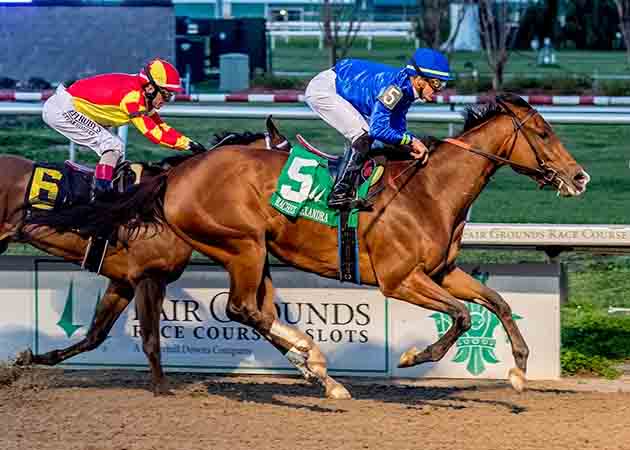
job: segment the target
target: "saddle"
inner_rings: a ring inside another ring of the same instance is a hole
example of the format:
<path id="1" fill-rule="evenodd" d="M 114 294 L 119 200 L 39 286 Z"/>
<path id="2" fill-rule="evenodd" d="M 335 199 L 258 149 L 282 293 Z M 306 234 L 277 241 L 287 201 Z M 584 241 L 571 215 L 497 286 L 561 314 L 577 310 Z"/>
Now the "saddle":
<path id="1" fill-rule="evenodd" d="M 94 170 L 90 168 L 71 161 L 66 160 L 64 164 L 35 163 L 31 177 L 25 194 L 24 211 L 27 220 L 39 213 L 46 213 L 63 208 L 89 203 Z M 85 255 L 82 262 L 82 268 L 98 273 L 100 272 L 109 244 L 115 242 L 115 234 L 113 230 L 110 236 L 90 236 Z M 126 191 L 131 185 L 139 183 L 142 175 L 143 165 L 136 163 L 130 163 L 125 161 L 117 167 L 113 181 L 115 191 L 122 193 Z"/>
<path id="2" fill-rule="evenodd" d="M 340 168 L 341 158 L 322 151 L 313 146 L 302 135 L 296 135 L 299 145 L 293 148 L 278 181 L 277 189 L 270 199 L 271 205 L 291 219 L 303 218 L 338 228 L 339 270 L 339 281 L 360 284 L 358 233 L 359 210 L 355 208 L 338 211 L 330 209 L 327 204 L 327 198 L 333 187 L 333 182 Z M 372 157 L 368 156 L 368 160 L 364 163 L 356 192 L 359 200 L 364 200 L 379 193 L 381 189 L 373 190 L 370 194 L 370 188 L 380 183 L 384 169 L 385 159 L 383 155 Z"/>
<path id="3" fill-rule="evenodd" d="M 327 160 L 328 162 L 328 168 L 331 176 L 334 180 L 336 178 L 340 167 L 341 157 L 320 150 L 310 143 L 301 135 L 297 133 L 296 137 L 300 145 L 310 152 Z M 380 166 L 384 166 L 387 159 L 380 149 L 375 149 L 368 154 L 368 158 L 364 165 L 361 173 L 362 177 L 362 181 L 368 180 L 371 176 L 374 170 Z"/>

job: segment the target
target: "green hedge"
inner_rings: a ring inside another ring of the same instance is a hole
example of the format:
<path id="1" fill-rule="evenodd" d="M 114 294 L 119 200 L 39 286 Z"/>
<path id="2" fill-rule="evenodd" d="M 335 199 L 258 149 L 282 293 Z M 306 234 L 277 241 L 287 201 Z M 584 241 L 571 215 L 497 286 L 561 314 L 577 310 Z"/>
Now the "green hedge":
<path id="1" fill-rule="evenodd" d="M 622 374 L 615 368 L 616 362 L 630 359 L 630 316 L 613 316 L 602 310 L 588 305 L 562 308 L 562 347 L 561 364 L 564 374 L 579 374 L 590 373 L 610 378 L 614 378 Z"/>

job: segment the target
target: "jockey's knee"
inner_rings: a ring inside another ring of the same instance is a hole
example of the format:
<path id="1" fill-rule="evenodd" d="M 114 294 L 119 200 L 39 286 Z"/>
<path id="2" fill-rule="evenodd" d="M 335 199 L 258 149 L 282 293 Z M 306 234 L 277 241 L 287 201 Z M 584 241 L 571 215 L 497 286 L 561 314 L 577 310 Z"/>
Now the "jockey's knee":
<path id="1" fill-rule="evenodd" d="M 45 123 L 50 126 L 51 126 L 49 115 L 49 109 L 48 102 L 46 102 L 43 107 L 42 110 L 42 118 Z"/>
<path id="2" fill-rule="evenodd" d="M 101 157 L 99 163 L 104 164 L 115 167 L 120 159 L 122 155 L 122 149 L 109 149 L 101 153 Z"/>
<path id="3" fill-rule="evenodd" d="M 315 100 L 316 102 L 316 96 L 315 91 L 314 93 L 312 89 L 309 89 L 310 85 L 308 85 L 305 91 L 304 96 L 304 100 L 311 109 L 313 110 L 316 105 Z"/>

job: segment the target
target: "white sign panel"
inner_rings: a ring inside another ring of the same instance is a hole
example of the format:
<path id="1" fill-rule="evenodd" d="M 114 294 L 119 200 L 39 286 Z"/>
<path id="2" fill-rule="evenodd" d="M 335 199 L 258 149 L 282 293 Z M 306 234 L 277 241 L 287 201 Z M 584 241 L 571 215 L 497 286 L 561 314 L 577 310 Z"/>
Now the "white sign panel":
<path id="1" fill-rule="evenodd" d="M 385 299 L 377 289 L 344 284 L 286 268 L 275 268 L 273 273 L 276 290 L 276 307 L 281 320 L 300 329 L 311 337 L 326 355 L 331 373 L 349 375 L 411 377 L 504 378 L 514 364 L 511 348 L 502 326 L 494 315 L 478 305 L 468 304 L 473 326 L 439 362 L 403 369 L 396 368 L 400 355 L 412 347 L 422 350 L 440 338 L 451 324 L 448 316 L 423 309 L 398 300 Z M 160 331 L 163 364 L 166 370 L 259 373 L 295 373 L 294 369 L 282 355 L 253 329 L 231 321 L 225 315 L 229 284 L 227 274 L 220 270 L 197 266 L 188 269 L 179 280 L 168 287 L 161 318 Z M 107 280 L 58 261 L 39 261 L 32 259 L 33 271 L 0 271 L 0 280 L 5 280 L 0 290 L 5 301 L 0 319 L 0 359 L 7 359 L 29 346 L 37 353 L 63 348 L 83 340 L 93 318 L 96 304 L 105 292 Z M 528 378 L 549 379 L 559 377 L 560 329 L 559 266 L 536 264 L 482 266 L 474 275 L 499 292 L 512 307 L 514 318 L 530 348 Z M 90 368 L 114 367 L 145 368 L 147 363 L 143 350 L 138 319 L 133 302 L 118 320 L 107 339 L 99 348 L 68 360 L 63 367 Z"/>
<path id="2" fill-rule="evenodd" d="M 421 350 L 438 339 L 450 327 L 451 321 L 446 314 L 434 313 L 403 303 L 391 302 L 392 319 L 396 321 L 392 331 L 392 338 L 396 346 L 392 350 L 392 359 L 393 375 L 397 377 L 427 377 L 480 378 L 501 379 L 507 377 L 509 369 L 515 366 L 510 344 L 504 329 L 496 316 L 483 307 L 475 304 L 467 304 L 471 317 L 472 328 L 462 336 L 439 363 L 427 363 L 411 368 L 398 369 L 397 366 L 400 355 L 414 346 Z M 509 292 L 502 292 L 512 308 L 514 319 L 530 349 L 527 375 L 528 379 L 554 379 L 560 377 L 560 365 L 559 361 L 560 341 L 559 319 L 560 311 L 558 295 L 548 294 L 529 294 Z"/>
<path id="3" fill-rule="evenodd" d="M 210 278 L 204 272 L 190 271 L 168 288 L 160 324 L 163 363 L 166 369 L 183 370 L 246 372 L 264 370 L 268 372 L 284 372 L 294 370 L 292 365 L 255 330 L 228 319 L 225 313 L 229 284 L 226 275 L 214 272 Z M 337 289 L 281 288 L 277 290 L 276 305 L 281 320 L 300 329 L 313 338 L 327 356 L 331 372 L 388 375 L 387 341 L 385 320 L 387 303 L 376 289 Z M 102 278 L 83 272 L 37 271 L 37 283 L 36 308 L 38 312 L 35 327 L 35 350 L 40 353 L 67 346 L 77 342 L 85 336 L 92 319 L 96 303 L 105 290 L 105 283 Z M 133 302 L 119 319 L 105 343 L 95 351 L 82 354 L 69 360 L 68 365 L 78 366 L 146 366 L 137 314 Z M 204 284 L 217 285 L 217 277 L 224 286 L 220 288 L 197 287 Z"/>

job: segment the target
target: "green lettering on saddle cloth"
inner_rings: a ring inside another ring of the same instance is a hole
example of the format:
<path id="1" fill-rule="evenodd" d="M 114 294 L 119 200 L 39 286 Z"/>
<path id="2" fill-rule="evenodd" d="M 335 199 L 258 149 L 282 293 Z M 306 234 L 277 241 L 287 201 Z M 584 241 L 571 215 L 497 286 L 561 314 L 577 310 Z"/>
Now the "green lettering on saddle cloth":
<path id="1" fill-rule="evenodd" d="M 301 217 L 334 227 L 338 225 L 339 216 L 337 211 L 328 207 L 327 202 L 328 196 L 332 189 L 334 181 L 330 174 L 328 167 L 328 160 L 312 153 L 297 144 L 292 150 L 278 180 L 277 189 L 272 195 L 270 203 L 275 208 L 289 217 Z M 365 198 L 369 190 L 371 179 L 366 181 L 359 187 L 358 194 L 360 198 Z M 358 210 L 353 210 L 349 220 L 349 227 L 356 227 L 358 223 Z"/>

